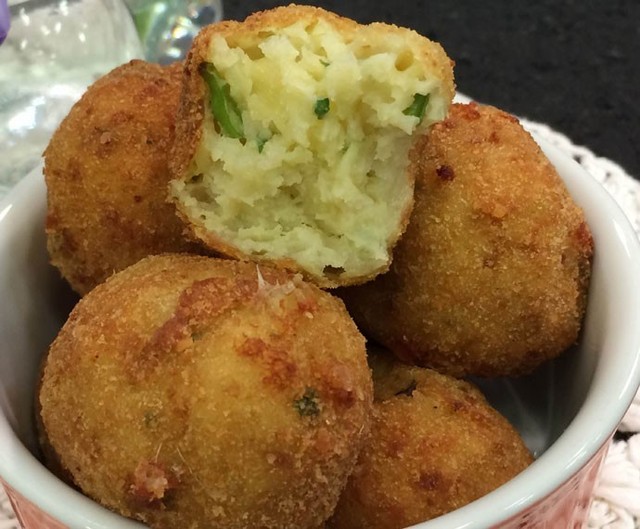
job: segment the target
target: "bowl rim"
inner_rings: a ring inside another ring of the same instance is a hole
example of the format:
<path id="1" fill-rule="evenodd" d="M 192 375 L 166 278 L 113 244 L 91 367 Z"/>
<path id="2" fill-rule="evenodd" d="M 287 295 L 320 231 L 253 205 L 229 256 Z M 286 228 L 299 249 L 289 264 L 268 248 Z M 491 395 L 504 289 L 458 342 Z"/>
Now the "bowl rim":
<path id="1" fill-rule="evenodd" d="M 575 475 L 593 459 L 614 433 L 640 386 L 640 326 L 634 324 L 640 320 L 640 276 L 633 263 L 640 263 L 640 242 L 631 224 L 617 203 L 602 186 L 577 163 L 557 147 L 532 134 L 564 181 L 574 199 L 583 209 L 594 234 L 597 249 L 602 243 L 597 232 L 605 224 L 607 233 L 616 235 L 608 242 L 617 248 L 617 279 L 626 293 L 626 302 L 619 316 L 626 333 L 610 337 L 617 352 L 613 359 L 605 358 L 604 373 L 599 365 L 583 406 L 562 434 L 539 459 L 508 483 L 485 496 L 457 510 L 432 520 L 411 526 L 416 529 L 479 529 L 501 524 L 517 516 L 546 498 Z M 138 522 L 124 518 L 93 501 L 55 477 L 18 439 L 4 414 L 0 411 L 0 479 L 34 505 L 71 529 L 133 529 L 147 527 Z M 27 203 L 33 206 L 34 198 L 46 205 L 41 164 L 16 185 L 0 203 L 0 227 L 9 223 L 14 212 Z M 596 259 L 611 260 L 611 255 L 599 253 L 596 248 Z M 532 481 L 538 484 L 535 492 L 530 491 Z M 590 217 L 599 219 L 597 226 L 590 221 Z M 592 417 L 598 417 L 597 425 L 593 424 Z"/>

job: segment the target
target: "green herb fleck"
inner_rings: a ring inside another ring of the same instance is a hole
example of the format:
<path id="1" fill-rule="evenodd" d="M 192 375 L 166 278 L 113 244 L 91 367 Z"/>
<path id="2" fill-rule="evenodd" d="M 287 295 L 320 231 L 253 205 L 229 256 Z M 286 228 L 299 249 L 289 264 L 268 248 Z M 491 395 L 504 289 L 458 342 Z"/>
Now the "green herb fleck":
<path id="1" fill-rule="evenodd" d="M 317 392 L 312 388 L 306 388 L 302 397 L 294 401 L 294 407 L 301 417 L 307 417 L 316 416 L 320 413 L 319 402 L 319 398 Z"/>
<path id="2" fill-rule="evenodd" d="M 315 104 L 314 111 L 318 119 L 322 119 L 330 110 L 330 102 L 329 98 L 324 98 L 322 99 L 318 99 Z"/>
<path id="3" fill-rule="evenodd" d="M 328 67 L 330 64 L 330 62 L 326 61 L 321 59 L 320 61 L 323 66 Z"/>
<path id="4" fill-rule="evenodd" d="M 211 110 L 215 119 L 219 124 L 223 134 L 232 138 L 244 138 L 244 131 L 241 113 L 237 104 L 230 94 L 230 89 L 229 85 L 220 75 L 216 70 L 213 64 L 209 63 L 203 63 L 201 74 L 209 89 L 210 104 Z"/>
<path id="5" fill-rule="evenodd" d="M 406 395 L 404 396 L 412 397 L 414 391 L 416 390 L 417 386 L 417 382 L 414 378 L 412 380 L 407 387 L 395 393 L 395 396 Z"/>
<path id="6" fill-rule="evenodd" d="M 425 95 L 419 94 L 415 94 L 412 104 L 403 111 L 403 114 L 416 117 L 419 119 L 420 123 L 424 117 L 426 109 L 428 105 L 429 99 L 429 94 Z"/>
<path id="7" fill-rule="evenodd" d="M 264 139 L 260 138 L 257 138 L 256 141 L 258 152 L 261 153 L 263 152 L 264 147 L 268 140 L 268 138 Z"/>

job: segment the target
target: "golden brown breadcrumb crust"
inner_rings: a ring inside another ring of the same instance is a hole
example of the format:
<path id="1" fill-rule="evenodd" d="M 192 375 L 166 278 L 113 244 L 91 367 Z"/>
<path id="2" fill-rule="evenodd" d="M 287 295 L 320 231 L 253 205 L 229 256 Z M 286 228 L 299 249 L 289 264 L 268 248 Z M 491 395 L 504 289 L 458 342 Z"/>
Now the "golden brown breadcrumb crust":
<path id="1" fill-rule="evenodd" d="M 206 62 L 211 40 L 217 34 L 241 41 L 244 35 L 286 27 L 302 19 L 327 20 L 347 38 L 355 32 L 359 26 L 357 22 L 317 7 L 292 4 L 254 13 L 243 21 L 223 21 L 204 28 L 195 39 L 186 59 L 184 71 L 184 85 L 178 115 L 176 137 L 180 140 L 175 142 L 169 164 L 173 179 L 184 180 L 192 176 L 187 171 L 202 138 L 205 113 L 206 85 L 200 74 L 201 65 Z M 222 255 L 241 260 L 262 260 L 261 256 L 249 255 L 208 229 L 201 223 L 187 215 L 177 201 L 178 213 L 189 227 L 194 238 L 201 241 L 210 249 Z M 309 280 L 324 288 L 361 284 L 388 270 L 390 262 L 366 275 L 353 277 L 343 274 L 339 276 L 328 274 L 322 276 L 312 275 L 301 267 L 294 259 L 269 260 L 274 264 L 302 274 Z M 441 52 L 434 56 L 434 49 L 425 50 L 420 59 L 442 78 L 447 99 L 452 101 L 455 88 L 452 69 L 453 63 L 437 43 L 429 43 Z M 411 200 L 407 205 L 395 232 L 389 239 L 388 247 L 390 251 L 406 228 L 413 204 Z M 370 25 L 380 30 L 382 40 L 385 32 L 408 31 L 390 24 L 374 23 Z M 406 170 L 407 185 L 413 186 L 413 170 Z M 418 38 L 424 38 L 411 31 Z"/>
<path id="2" fill-rule="evenodd" d="M 86 295 L 77 305 L 49 351 L 39 396 L 43 428 L 58 460 L 85 494 L 115 511 L 156 528 L 233 529 L 260 527 L 267 529 L 315 529 L 330 515 L 355 461 L 368 428 L 372 396 L 372 383 L 363 339 L 339 300 L 283 270 L 249 263 L 177 254 L 149 257 L 115 275 Z"/>
<path id="3" fill-rule="evenodd" d="M 502 376 L 526 373 L 570 347 L 577 339 L 585 309 L 593 242 L 582 212 L 572 199 L 556 171 L 535 142 L 513 116 L 489 106 L 455 104 L 448 118 L 434 127 L 413 152 L 416 175 L 415 204 L 407 231 L 396 247 L 391 271 L 370 283 L 340 292 L 362 332 L 390 348 L 402 360 L 456 375 Z"/>
<path id="4" fill-rule="evenodd" d="M 167 203 L 168 153 L 173 142 L 175 119 L 181 91 L 181 64 L 166 67 L 135 60 L 115 69 L 94 83 L 74 106 L 54 134 L 44 154 L 44 171 L 47 188 L 48 208 L 46 226 L 48 248 L 52 262 L 77 293 L 84 294 L 115 272 L 150 254 L 187 251 L 203 252 L 199 245 L 188 241 L 183 232 L 184 228 L 172 204 Z"/>
<path id="5" fill-rule="evenodd" d="M 371 435 L 360 456 L 355 470 L 348 482 L 333 516 L 326 526 L 331 529 L 399 529 L 429 520 L 459 508 L 487 494 L 514 477 L 532 463 L 532 456 L 517 432 L 499 413 L 490 406 L 477 388 L 470 384 L 427 369 L 379 361 L 373 366 L 375 397 Z"/>

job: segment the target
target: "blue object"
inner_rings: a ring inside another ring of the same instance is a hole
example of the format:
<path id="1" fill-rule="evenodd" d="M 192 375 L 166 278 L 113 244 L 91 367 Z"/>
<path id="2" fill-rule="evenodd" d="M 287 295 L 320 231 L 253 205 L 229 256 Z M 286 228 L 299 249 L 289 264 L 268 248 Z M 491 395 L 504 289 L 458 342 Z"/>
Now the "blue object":
<path id="1" fill-rule="evenodd" d="M 0 0 L 0 44 L 4 41 L 8 33 L 10 25 L 10 15 L 7 0 Z"/>

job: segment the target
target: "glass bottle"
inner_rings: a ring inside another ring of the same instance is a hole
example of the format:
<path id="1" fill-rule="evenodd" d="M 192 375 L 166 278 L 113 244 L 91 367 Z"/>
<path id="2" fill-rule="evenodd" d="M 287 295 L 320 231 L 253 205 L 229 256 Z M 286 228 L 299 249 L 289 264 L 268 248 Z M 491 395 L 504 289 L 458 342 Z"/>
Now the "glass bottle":
<path id="1" fill-rule="evenodd" d="M 89 84 L 117 65 L 143 56 L 143 50 L 130 13 L 122 0 L 9 0 L 11 26 L 6 39 L 0 46 L 0 186 L 9 187 L 38 164 L 42 153 L 56 127 Z"/>

